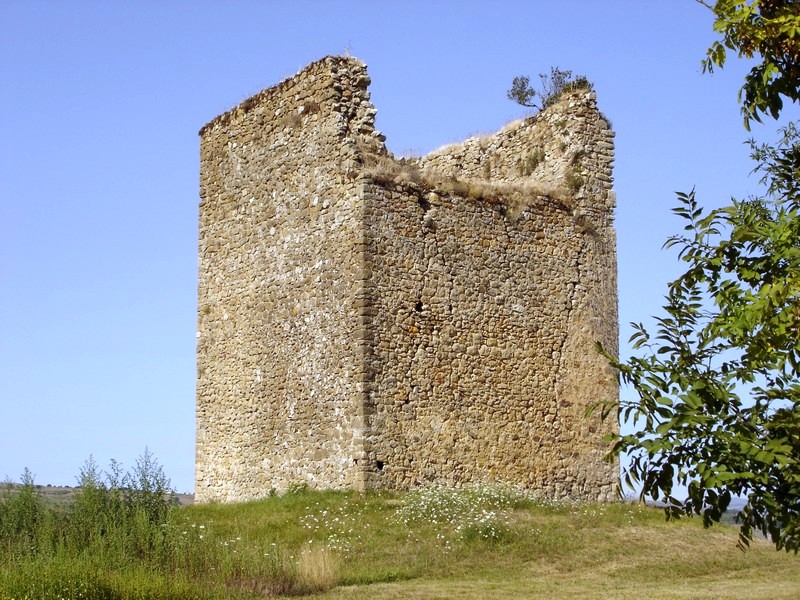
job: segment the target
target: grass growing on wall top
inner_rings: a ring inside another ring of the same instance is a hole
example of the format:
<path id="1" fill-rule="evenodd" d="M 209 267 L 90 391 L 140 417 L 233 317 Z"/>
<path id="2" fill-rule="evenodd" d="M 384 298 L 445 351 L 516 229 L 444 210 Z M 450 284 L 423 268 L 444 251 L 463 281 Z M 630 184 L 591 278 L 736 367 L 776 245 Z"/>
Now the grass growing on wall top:
<path id="1" fill-rule="evenodd" d="M 363 174 L 370 180 L 389 186 L 412 186 L 425 193 L 433 193 L 456 196 L 517 209 L 544 201 L 549 201 L 567 212 L 573 212 L 573 200 L 570 195 L 575 189 L 567 190 L 550 186 L 544 186 L 529 182 L 517 183 L 494 182 L 471 178 L 460 179 L 450 176 L 444 176 L 432 170 L 422 171 L 412 162 L 401 159 L 397 160 L 390 157 L 379 157 L 371 156 Z"/>

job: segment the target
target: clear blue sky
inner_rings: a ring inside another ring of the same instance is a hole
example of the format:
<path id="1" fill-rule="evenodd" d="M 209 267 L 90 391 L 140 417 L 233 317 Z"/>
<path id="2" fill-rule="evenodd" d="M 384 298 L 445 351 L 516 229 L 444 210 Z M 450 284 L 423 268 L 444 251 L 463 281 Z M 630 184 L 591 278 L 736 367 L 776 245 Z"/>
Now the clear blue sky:
<path id="1" fill-rule="evenodd" d="M 546 73 L 553 64 L 585 75 L 595 83 L 599 104 L 617 131 L 616 189 L 622 340 L 630 335 L 629 321 L 644 321 L 659 308 L 667 281 L 679 271 L 675 256 L 660 249 L 664 239 L 681 225 L 670 213 L 676 191 L 697 188 L 699 200 L 709 207 L 756 191 L 735 96 L 746 67 L 736 60 L 716 76 L 700 75 L 700 61 L 714 36 L 708 11 L 692 0 L 442 1 L 325 2 L 211 1 L 142 1 L 138 2 L 2 0 L 0 10 L 0 475 L 16 479 L 27 465 L 40 483 L 71 484 L 90 453 L 104 467 L 112 457 L 129 467 L 146 446 L 156 455 L 179 492 L 193 490 L 197 232 L 199 128 L 213 117 L 324 55 L 348 52 L 369 64 L 377 122 L 393 152 L 425 153 L 441 145 L 493 130 L 526 113 L 504 97 L 514 75 Z"/>

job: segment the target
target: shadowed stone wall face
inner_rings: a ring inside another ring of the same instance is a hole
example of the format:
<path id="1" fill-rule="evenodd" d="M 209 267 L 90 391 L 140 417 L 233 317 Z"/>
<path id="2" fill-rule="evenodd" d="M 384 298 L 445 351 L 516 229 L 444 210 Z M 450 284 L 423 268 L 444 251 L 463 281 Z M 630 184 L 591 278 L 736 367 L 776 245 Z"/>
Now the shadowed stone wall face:
<path id="1" fill-rule="evenodd" d="M 354 59 L 328 57 L 216 119 L 201 129 L 200 274 L 199 288 L 196 497 L 198 501 L 246 501 L 298 483 L 321 488 L 407 488 L 433 481 L 457 485 L 468 482 L 500 481 L 538 490 L 545 498 L 612 499 L 619 466 L 602 461 L 607 448 L 601 439 L 614 425 L 583 417 L 588 402 L 616 397 L 617 388 L 611 371 L 593 349 L 596 339 L 617 350 L 616 258 L 611 183 L 613 136 L 589 92 L 571 93 L 538 116 L 511 124 L 494 136 L 474 138 L 400 165 L 389 155 L 374 124 L 365 65 Z"/>

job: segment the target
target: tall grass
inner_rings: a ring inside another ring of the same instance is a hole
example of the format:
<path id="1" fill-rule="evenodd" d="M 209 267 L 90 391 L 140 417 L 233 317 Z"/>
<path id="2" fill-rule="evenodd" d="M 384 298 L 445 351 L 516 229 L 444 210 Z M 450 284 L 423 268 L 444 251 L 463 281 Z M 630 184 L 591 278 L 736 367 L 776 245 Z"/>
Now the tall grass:
<path id="1" fill-rule="evenodd" d="M 192 522 L 190 513 L 180 509 L 167 477 L 151 454 L 146 450 L 131 471 L 124 473 L 120 464 L 113 460 L 108 471 L 101 472 L 91 457 L 80 471 L 80 487 L 71 504 L 65 507 L 48 504 L 36 487 L 30 472 L 26 470 L 19 485 L 7 484 L 0 495 L 0 599 L 61 600 L 65 598 L 110 599 L 135 598 L 160 599 L 213 598 L 248 598 L 266 595 L 298 595 L 335 586 L 336 577 L 331 567 L 308 557 L 296 562 L 286 559 L 276 547 L 253 544 L 244 545 L 206 524 Z"/>

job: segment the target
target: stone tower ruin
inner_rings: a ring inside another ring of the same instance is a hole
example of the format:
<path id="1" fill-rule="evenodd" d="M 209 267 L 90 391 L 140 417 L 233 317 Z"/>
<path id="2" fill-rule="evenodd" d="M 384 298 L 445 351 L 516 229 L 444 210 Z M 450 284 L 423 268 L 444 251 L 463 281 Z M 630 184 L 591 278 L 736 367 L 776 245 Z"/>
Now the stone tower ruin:
<path id="1" fill-rule="evenodd" d="M 212 120 L 201 129 L 196 486 L 196 501 L 248 501 L 301 483 L 313 488 L 408 489 L 431 481 L 454 486 L 482 482 L 504 482 L 537 491 L 542 497 L 605 500 L 615 496 L 619 465 L 604 460 L 608 447 L 602 437 L 616 426 L 584 415 L 588 403 L 616 398 L 619 389 L 612 371 L 594 349 L 595 341 L 616 352 L 618 329 L 612 178 L 613 135 L 590 90 L 569 91 L 538 115 L 512 123 L 494 135 L 474 137 L 417 159 L 395 160 L 375 127 L 366 66 L 354 58 L 327 57 Z"/>

